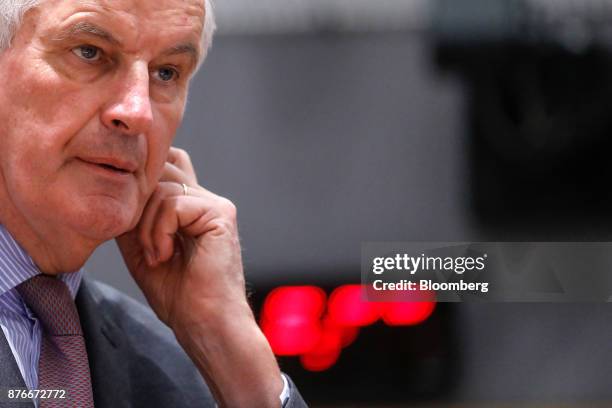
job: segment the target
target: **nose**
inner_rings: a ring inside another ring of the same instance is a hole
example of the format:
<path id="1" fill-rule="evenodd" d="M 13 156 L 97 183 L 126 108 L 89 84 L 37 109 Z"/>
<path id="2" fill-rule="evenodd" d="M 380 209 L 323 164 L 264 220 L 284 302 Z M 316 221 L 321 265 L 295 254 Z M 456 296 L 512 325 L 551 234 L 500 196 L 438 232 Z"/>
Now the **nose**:
<path id="1" fill-rule="evenodd" d="M 128 70 L 127 75 L 119 76 L 116 80 L 116 86 L 110 88 L 111 95 L 109 103 L 103 109 L 101 118 L 104 125 L 109 129 L 129 135 L 137 135 L 145 133 L 150 129 L 153 119 L 149 88 L 149 72 L 146 64 L 135 64 Z"/>

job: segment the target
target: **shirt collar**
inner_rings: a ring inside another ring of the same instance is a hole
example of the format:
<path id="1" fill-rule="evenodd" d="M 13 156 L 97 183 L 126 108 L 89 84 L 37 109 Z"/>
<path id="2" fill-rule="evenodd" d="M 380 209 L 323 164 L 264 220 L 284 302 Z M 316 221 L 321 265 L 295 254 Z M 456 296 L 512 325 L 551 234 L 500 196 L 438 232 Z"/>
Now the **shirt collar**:
<path id="1" fill-rule="evenodd" d="M 41 272 L 32 259 L 24 249 L 14 239 L 4 226 L 0 224 L 0 296 L 14 288 L 25 281 L 41 273 Z M 62 274 L 58 276 L 68 287 L 74 300 L 82 279 L 84 270 L 80 269 L 78 272 Z"/>

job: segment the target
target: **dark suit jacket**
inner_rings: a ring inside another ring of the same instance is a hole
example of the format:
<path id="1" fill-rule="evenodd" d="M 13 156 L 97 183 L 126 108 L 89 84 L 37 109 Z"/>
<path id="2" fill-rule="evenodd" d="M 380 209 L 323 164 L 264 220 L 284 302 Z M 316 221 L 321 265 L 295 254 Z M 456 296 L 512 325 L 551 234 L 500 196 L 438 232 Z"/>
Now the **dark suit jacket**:
<path id="1" fill-rule="evenodd" d="M 159 407 L 169 408 L 214 407 L 215 403 L 210 391 L 193 364 L 177 343 L 172 332 L 156 318 L 150 309 L 110 287 L 99 282 L 83 279 L 76 301 L 85 337 L 91 372 L 95 408 Z M 0 330 L 0 391 L 5 393 L 8 388 L 26 388 L 7 341 Z M 294 384 L 290 382 L 291 394 L 287 407 L 294 408 L 307 407 Z M 9 404 L 2 395 L 0 399 L 0 408 L 34 407 L 31 403 Z"/>

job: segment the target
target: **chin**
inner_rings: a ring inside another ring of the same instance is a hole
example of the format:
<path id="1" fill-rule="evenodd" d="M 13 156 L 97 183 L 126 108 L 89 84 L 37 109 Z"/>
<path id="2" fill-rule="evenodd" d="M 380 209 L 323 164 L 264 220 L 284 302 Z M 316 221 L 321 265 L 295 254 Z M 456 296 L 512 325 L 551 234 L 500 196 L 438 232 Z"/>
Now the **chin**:
<path id="1" fill-rule="evenodd" d="M 82 235 L 101 243 L 114 238 L 132 229 L 137 223 L 136 217 L 137 209 L 135 205 L 119 201 L 113 198 L 99 198 L 82 207 L 78 213 L 71 216 L 75 224 L 73 228 L 80 231 Z"/>

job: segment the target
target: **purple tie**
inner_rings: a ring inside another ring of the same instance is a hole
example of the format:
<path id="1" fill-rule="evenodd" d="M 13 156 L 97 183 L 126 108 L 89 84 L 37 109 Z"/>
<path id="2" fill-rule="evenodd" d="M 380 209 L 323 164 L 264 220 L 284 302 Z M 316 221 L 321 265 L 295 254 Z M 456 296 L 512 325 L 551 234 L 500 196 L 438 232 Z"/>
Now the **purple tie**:
<path id="1" fill-rule="evenodd" d="M 43 335 L 39 363 L 39 390 L 65 390 L 65 398 L 40 399 L 40 408 L 80 407 L 94 407 L 90 373 L 85 343 L 76 306 L 65 283 L 54 277 L 43 275 L 38 275 L 18 285 L 17 289 L 25 302 L 41 322 L 43 329 Z"/>

